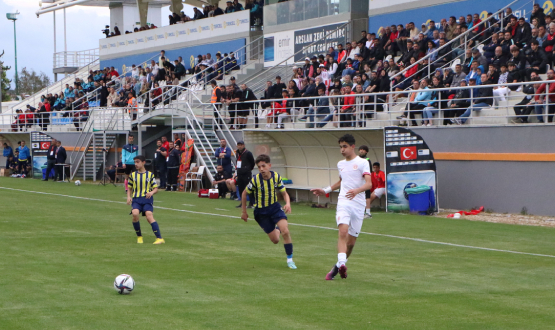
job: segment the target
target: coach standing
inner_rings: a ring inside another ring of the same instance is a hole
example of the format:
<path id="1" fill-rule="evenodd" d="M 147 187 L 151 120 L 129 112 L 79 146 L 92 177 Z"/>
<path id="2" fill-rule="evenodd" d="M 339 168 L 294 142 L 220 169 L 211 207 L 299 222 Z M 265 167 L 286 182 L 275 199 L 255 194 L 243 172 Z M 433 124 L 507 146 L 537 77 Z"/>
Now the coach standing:
<path id="1" fill-rule="evenodd" d="M 128 139 L 128 144 L 124 145 L 122 149 L 122 166 L 124 170 L 125 176 L 125 190 L 128 191 L 128 175 L 135 171 L 134 157 L 138 156 L 139 152 L 139 147 L 134 144 L 134 136 L 129 134 Z"/>
<path id="2" fill-rule="evenodd" d="M 55 167 L 56 161 L 57 143 L 56 139 L 52 138 L 51 144 L 48 149 L 47 158 L 47 165 L 45 177 L 41 180 L 44 181 L 48 181 L 51 172 Z"/>
<path id="3" fill-rule="evenodd" d="M 220 144 L 220 148 L 215 149 L 215 156 L 217 160 L 217 165 L 221 165 L 223 167 L 224 171 L 225 173 L 226 171 L 231 178 L 232 174 L 231 152 L 231 148 L 227 147 L 227 143 L 225 139 L 221 139 Z"/>
<path id="4" fill-rule="evenodd" d="M 167 169 L 166 159 L 168 155 L 168 152 L 166 148 L 162 146 L 162 141 L 158 139 L 157 144 L 157 148 L 154 157 L 154 163 L 160 182 L 159 189 L 166 189 Z"/>
<path id="5" fill-rule="evenodd" d="M 177 178 L 179 174 L 180 160 L 180 151 L 176 148 L 174 148 L 174 141 L 169 141 L 169 147 L 167 159 L 167 180 L 166 191 L 177 191 Z"/>
<path id="6" fill-rule="evenodd" d="M 247 186 L 252 178 L 252 171 L 254 167 L 255 163 L 254 158 L 251 152 L 246 149 L 243 141 L 238 141 L 236 154 L 237 158 L 237 163 L 236 167 L 237 171 L 237 183 L 239 191 L 239 196 L 241 196 L 244 190 Z M 250 198 L 249 204 L 248 208 L 253 208 L 253 198 Z M 241 204 L 236 207 L 241 209 L 242 205 Z"/>

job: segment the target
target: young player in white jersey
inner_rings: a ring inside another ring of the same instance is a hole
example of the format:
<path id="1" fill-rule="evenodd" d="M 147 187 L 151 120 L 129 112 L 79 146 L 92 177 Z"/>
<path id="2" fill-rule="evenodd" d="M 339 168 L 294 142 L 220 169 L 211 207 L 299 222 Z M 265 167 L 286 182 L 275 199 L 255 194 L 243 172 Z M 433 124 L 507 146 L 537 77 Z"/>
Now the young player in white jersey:
<path id="1" fill-rule="evenodd" d="M 338 168 L 340 180 L 336 183 L 324 189 L 312 189 L 311 191 L 316 195 L 323 196 L 339 188 L 340 190 L 336 213 L 336 220 L 339 232 L 338 245 L 338 260 L 332 269 L 326 276 L 326 280 L 333 280 L 335 276 L 339 273 L 342 279 L 347 278 L 347 270 L 346 263 L 348 258 L 351 254 L 362 226 L 366 204 L 364 192 L 372 188 L 370 167 L 368 161 L 357 156 L 355 146 L 355 140 L 352 135 L 346 134 L 339 139 L 339 144 L 341 152 L 345 159 L 338 162 Z"/>

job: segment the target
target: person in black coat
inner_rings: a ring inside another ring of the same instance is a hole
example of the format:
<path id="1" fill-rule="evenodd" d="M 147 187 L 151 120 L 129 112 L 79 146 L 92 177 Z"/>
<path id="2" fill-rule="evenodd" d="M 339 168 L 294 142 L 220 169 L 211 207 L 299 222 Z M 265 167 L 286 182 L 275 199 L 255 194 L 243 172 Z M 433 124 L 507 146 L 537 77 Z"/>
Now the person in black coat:
<path id="1" fill-rule="evenodd" d="M 102 85 L 100 89 L 100 107 L 106 107 L 107 105 L 107 98 L 109 94 L 109 91 L 107 87 L 105 82 L 102 82 Z"/>
<path id="2" fill-rule="evenodd" d="M 272 89 L 274 94 L 273 97 L 275 99 L 280 99 L 282 96 L 282 90 L 287 89 L 287 85 L 286 87 L 285 83 L 281 82 L 281 78 L 280 76 L 276 76 L 276 83 L 274 84 Z"/>
<path id="3" fill-rule="evenodd" d="M 532 39 L 532 35 L 531 30 L 529 23 L 527 23 L 523 17 L 521 17 L 518 22 L 518 24 L 514 37 L 515 44 L 522 48 L 524 45 L 528 45 Z"/>
<path id="4" fill-rule="evenodd" d="M 237 168 L 237 186 L 239 190 L 239 196 L 241 196 L 243 192 L 249 183 L 252 177 L 252 171 L 255 165 L 255 161 L 252 153 L 246 149 L 243 141 L 238 141 L 236 153 L 237 161 L 236 170 Z M 253 199 L 254 198 L 250 197 L 249 208 L 253 208 Z M 240 203 L 236 208 L 241 208 L 242 206 Z"/>
<path id="5" fill-rule="evenodd" d="M 261 100 L 267 100 L 274 99 L 274 95 L 273 86 L 271 81 L 267 81 L 266 85 L 266 89 L 264 91 L 263 97 L 261 97 Z M 262 109 L 271 108 L 272 104 L 271 103 L 273 102 L 262 102 L 261 105 Z"/>
<path id="6" fill-rule="evenodd" d="M 511 121 L 514 123 L 528 123 L 528 115 L 534 110 L 534 106 L 532 102 L 534 102 L 535 87 L 533 84 L 523 85 L 523 93 L 526 94 L 522 100 L 514 106 L 514 112 L 517 117 Z M 541 80 L 534 71 L 531 75 L 531 80 L 534 81 Z"/>
<path id="7" fill-rule="evenodd" d="M 526 69 L 526 77 L 530 80 L 530 75 L 532 71 L 536 71 L 536 72 L 541 74 L 546 73 L 547 69 L 548 58 L 544 51 L 539 47 L 539 42 L 536 40 L 532 40 L 531 44 L 531 48 L 525 51 L 525 58 L 526 62 L 531 66 Z"/>
<path id="8" fill-rule="evenodd" d="M 47 165 L 45 178 L 42 179 L 42 181 L 47 181 L 50 176 L 51 171 L 55 168 L 56 161 L 57 147 L 57 141 L 56 139 L 52 139 L 51 144 L 48 149 L 47 152 Z"/>
<path id="9" fill-rule="evenodd" d="M 493 87 L 484 87 L 479 88 L 478 96 L 474 101 L 472 105 L 468 108 L 466 110 L 460 117 L 454 119 L 454 123 L 460 124 L 464 124 L 470 115 L 471 111 L 479 111 L 485 108 L 490 108 L 493 104 Z M 481 76 L 482 86 L 489 85 L 487 82 L 488 79 L 487 74 L 483 73 Z M 472 78 L 469 80 L 471 81 L 474 79 Z"/>
<path id="10" fill-rule="evenodd" d="M 256 97 L 254 92 L 249 88 L 248 88 L 246 84 L 241 84 L 240 87 L 241 91 L 240 95 L 240 99 L 239 101 L 243 104 L 240 104 L 238 115 L 240 121 L 238 129 L 242 129 L 246 128 L 247 118 L 250 114 L 250 110 L 256 108 L 256 103 L 252 102 L 258 100 Z M 258 116 L 255 116 L 255 126 L 258 127 Z M 246 102 L 250 100 L 251 102 Z"/>
<path id="11" fill-rule="evenodd" d="M 57 140 L 57 152 L 55 153 L 56 157 L 56 164 L 65 164 L 67 159 L 67 154 L 65 149 L 62 145 L 61 141 Z M 63 181 L 65 176 L 64 173 L 66 167 L 62 165 L 56 165 L 56 173 L 57 181 Z"/>

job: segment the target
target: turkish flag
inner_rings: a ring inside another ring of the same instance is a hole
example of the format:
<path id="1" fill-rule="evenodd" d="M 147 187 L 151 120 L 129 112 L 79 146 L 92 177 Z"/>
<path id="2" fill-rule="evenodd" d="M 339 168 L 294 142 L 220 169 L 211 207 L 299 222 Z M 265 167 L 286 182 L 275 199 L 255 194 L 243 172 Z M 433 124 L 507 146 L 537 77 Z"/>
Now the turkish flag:
<path id="1" fill-rule="evenodd" d="M 43 150 L 48 150 L 51 144 L 51 142 L 41 142 L 40 145 L 40 149 Z"/>
<path id="2" fill-rule="evenodd" d="M 417 151 L 416 146 L 412 146 L 410 147 L 401 147 L 400 152 L 401 157 L 400 155 L 401 160 L 412 160 L 417 159 Z"/>

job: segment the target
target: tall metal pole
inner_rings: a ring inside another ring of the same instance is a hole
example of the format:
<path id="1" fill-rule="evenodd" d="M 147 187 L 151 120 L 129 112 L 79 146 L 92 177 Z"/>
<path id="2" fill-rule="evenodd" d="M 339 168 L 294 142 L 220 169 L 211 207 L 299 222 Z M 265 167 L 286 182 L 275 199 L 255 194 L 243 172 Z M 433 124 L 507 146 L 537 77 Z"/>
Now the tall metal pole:
<path id="1" fill-rule="evenodd" d="M 15 58 L 15 75 L 16 91 L 16 95 L 19 95 L 19 89 L 18 82 L 19 84 L 18 78 L 17 59 L 17 53 L 16 34 L 16 20 L 13 20 L 14 24 L 14 40 Z"/>
<path id="2" fill-rule="evenodd" d="M 53 23 L 54 41 L 54 63 L 53 68 L 56 69 L 57 67 L 56 47 L 57 42 L 56 39 L 56 11 L 53 11 Z M 57 82 L 57 75 L 55 72 L 54 77 L 55 82 Z"/>
<path id="3" fill-rule="evenodd" d="M 63 11 L 64 15 L 64 67 L 67 67 L 67 49 L 66 28 L 66 10 L 64 7 Z M 67 77 L 67 72 L 66 75 Z"/>

